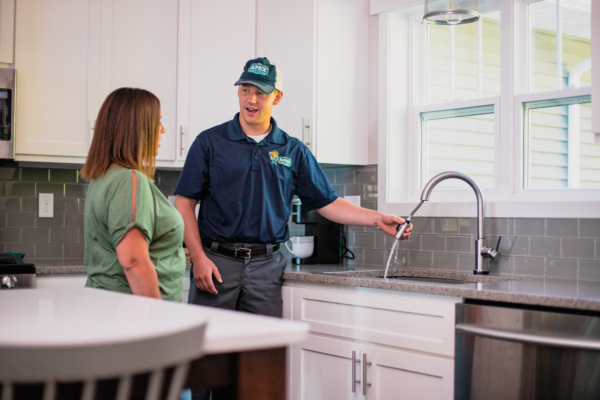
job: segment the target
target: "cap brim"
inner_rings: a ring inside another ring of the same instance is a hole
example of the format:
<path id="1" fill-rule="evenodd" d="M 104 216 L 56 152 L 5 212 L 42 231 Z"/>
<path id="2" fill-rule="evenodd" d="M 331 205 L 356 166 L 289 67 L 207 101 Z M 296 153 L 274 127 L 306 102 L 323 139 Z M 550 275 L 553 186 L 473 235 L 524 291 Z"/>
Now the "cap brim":
<path id="1" fill-rule="evenodd" d="M 272 93 L 275 89 L 275 86 L 266 84 L 258 81 L 240 79 L 233 85 L 237 86 L 243 84 L 249 84 L 254 86 L 258 88 L 265 93 L 268 94 Z"/>

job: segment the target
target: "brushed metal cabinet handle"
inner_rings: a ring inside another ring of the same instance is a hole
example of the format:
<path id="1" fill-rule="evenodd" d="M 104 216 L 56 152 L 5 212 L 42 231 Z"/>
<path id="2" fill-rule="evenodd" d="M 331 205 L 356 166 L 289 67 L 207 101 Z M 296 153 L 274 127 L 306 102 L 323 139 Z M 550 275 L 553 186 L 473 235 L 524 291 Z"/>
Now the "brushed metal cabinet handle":
<path id="1" fill-rule="evenodd" d="M 360 359 L 356 359 L 356 352 L 352 350 L 352 361 L 351 365 L 352 369 L 352 393 L 355 393 L 356 391 L 355 385 L 361 383 L 361 380 L 356 380 L 356 369 L 355 364 L 361 362 Z"/>
<path id="2" fill-rule="evenodd" d="M 181 157 L 183 157 L 185 149 L 184 141 L 185 131 L 186 130 L 184 126 L 182 124 L 179 128 L 180 134 L 180 148 L 179 152 Z"/>
<path id="3" fill-rule="evenodd" d="M 310 145 L 310 143 L 306 141 L 306 129 L 311 127 L 310 126 L 307 122 L 306 119 L 307 118 L 302 118 L 302 140 L 303 144 L 308 145 L 306 146 Z"/>
<path id="4" fill-rule="evenodd" d="M 367 382 L 367 367 L 372 365 L 372 362 L 368 362 L 367 359 L 367 354 L 363 352 L 363 395 L 366 396 L 367 394 L 367 387 L 369 387 L 373 384 L 369 382 Z"/>

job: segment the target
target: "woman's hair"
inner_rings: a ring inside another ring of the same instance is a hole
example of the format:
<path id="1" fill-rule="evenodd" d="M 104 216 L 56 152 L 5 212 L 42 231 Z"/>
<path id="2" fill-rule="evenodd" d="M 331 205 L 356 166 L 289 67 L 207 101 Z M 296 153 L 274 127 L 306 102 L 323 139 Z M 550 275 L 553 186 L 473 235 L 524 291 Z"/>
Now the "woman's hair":
<path id="1" fill-rule="evenodd" d="M 158 147 L 160 123 L 160 102 L 155 95 L 143 89 L 127 88 L 121 88 L 112 92 L 105 100 L 99 112 L 96 122 L 91 146 L 85 163 L 80 173 L 84 179 L 89 180 L 103 176 L 113 163 L 127 168 L 139 170 L 152 180 L 155 170 L 155 160 Z"/>

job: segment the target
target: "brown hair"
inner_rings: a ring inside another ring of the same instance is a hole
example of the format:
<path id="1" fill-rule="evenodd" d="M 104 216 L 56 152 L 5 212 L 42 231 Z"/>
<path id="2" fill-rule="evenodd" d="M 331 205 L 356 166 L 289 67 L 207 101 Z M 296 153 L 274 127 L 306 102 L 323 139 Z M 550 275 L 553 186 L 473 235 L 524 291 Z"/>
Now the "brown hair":
<path id="1" fill-rule="evenodd" d="M 139 170 L 152 180 L 155 170 L 155 160 L 158 147 L 160 123 L 160 103 L 157 97 L 148 91 L 142 89 L 126 88 L 121 88 L 112 92 L 105 100 L 99 112 L 96 122 L 91 146 L 85 163 L 80 173 L 83 178 L 89 180 L 103 176 L 113 163 L 127 168 Z"/>

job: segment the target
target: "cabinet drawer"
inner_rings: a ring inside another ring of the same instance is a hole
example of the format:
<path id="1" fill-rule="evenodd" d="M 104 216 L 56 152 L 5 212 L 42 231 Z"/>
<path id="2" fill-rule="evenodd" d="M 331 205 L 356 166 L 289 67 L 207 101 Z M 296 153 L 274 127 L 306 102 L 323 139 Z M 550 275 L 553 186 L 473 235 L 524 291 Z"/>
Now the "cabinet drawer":
<path id="1" fill-rule="evenodd" d="M 455 303 L 462 300 L 455 298 L 431 298 L 409 293 L 392 296 L 378 296 L 299 288 L 293 288 L 293 319 L 310 323 L 313 332 L 393 346 L 449 356 L 454 356 L 454 333 Z"/>

